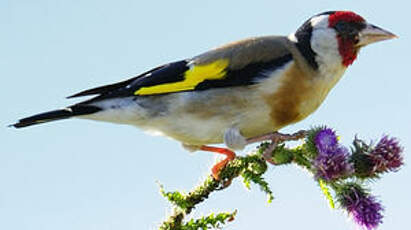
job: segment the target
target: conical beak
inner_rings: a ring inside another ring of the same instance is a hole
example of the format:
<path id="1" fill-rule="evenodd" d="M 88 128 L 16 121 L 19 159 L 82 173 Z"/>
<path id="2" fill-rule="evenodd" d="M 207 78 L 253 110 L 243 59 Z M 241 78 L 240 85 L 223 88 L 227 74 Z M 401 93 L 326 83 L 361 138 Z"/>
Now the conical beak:
<path id="1" fill-rule="evenodd" d="M 360 31 L 359 36 L 359 41 L 358 46 L 366 46 L 366 45 L 380 41 L 398 38 L 396 35 L 390 32 L 378 27 L 371 24 L 367 24 L 366 28 Z"/>

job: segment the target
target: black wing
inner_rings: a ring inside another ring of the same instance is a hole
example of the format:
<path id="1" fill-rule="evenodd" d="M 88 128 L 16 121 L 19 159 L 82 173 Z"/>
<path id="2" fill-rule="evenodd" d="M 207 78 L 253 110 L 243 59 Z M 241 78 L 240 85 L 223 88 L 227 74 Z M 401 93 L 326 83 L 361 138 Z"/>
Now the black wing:
<path id="1" fill-rule="evenodd" d="M 258 40 L 245 40 L 244 44 L 239 43 L 208 52 L 196 59 L 173 62 L 153 69 L 138 76 L 121 82 L 87 90 L 81 92 L 71 96 L 68 98 L 91 95 L 98 95 L 84 103 L 110 98 L 133 96 L 146 96 L 173 93 L 185 91 L 205 90 L 216 88 L 242 86 L 251 85 L 260 82 L 261 78 L 269 77 L 266 73 L 282 67 L 293 59 L 292 55 L 284 46 L 281 42 L 285 38 L 270 37 L 272 38 L 262 38 Z M 237 63 L 244 63 L 240 65 Z"/>

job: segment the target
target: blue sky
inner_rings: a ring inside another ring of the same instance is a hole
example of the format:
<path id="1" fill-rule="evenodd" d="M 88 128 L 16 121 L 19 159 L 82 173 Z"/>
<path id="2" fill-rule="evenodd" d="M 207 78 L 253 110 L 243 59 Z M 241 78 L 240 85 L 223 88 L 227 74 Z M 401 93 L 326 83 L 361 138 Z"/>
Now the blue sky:
<path id="1" fill-rule="evenodd" d="M 323 104 L 312 116 L 297 124 L 286 128 L 282 132 L 291 132 L 314 125 L 326 124 L 336 129 L 346 145 L 357 135 L 364 138 L 378 139 L 383 133 L 399 137 L 406 149 L 404 158 L 409 162 L 408 150 L 411 145 L 410 131 L 411 99 L 409 70 L 410 34 L 409 21 L 404 19 L 409 14 L 410 4 L 406 1 L 265 1 L 261 0 L 249 1 L 140 1 L 122 0 L 112 1 L 2 0 L 0 4 L 0 75 L 3 82 L 0 92 L 2 111 L 0 118 L 0 229 L 36 230 L 93 229 L 155 229 L 169 211 L 170 206 L 159 194 L 156 181 L 160 181 L 167 190 L 189 189 L 208 173 L 214 159 L 213 154 L 201 152 L 190 154 L 181 148 L 179 143 L 165 138 L 150 136 L 133 127 L 81 120 L 68 120 L 20 130 L 5 127 L 19 118 L 39 112 L 57 108 L 76 102 L 64 97 L 85 89 L 126 79 L 155 66 L 195 55 L 224 43 L 252 36 L 274 34 L 285 35 L 292 32 L 313 14 L 329 10 L 353 10 L 375 24 L 396 33 L 400 39 L 379 43 L 365 48 Z M 330 209 L 313 180 L 307 173 L 295 167 L 270 167 L 266 175 L 276 197 L 272 204 L 267 204 L 265 195 L 256 188 L 249 192 L 245 190 L 240 181 L 235 181 L 229 189 L 215 194 L 195 211 L 194 217 L 214 211 L 231 211 L 238 208 L 238 218 L 225 229 L 356 229 L 344 213 Z M 380 229 L 402 229 L 409 219 L 410 168 L 406 165 L 399 173 L 390 174 L 371 186 L 386 208 L 384 223 Z"/>

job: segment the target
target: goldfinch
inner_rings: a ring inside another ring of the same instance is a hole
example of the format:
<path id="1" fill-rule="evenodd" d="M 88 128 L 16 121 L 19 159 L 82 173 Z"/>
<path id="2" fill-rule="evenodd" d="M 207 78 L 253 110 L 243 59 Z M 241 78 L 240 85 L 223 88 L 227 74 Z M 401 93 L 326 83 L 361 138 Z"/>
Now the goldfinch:
<path id="1" fill-rule="evenodd" d="M 360 48 L 375 42 L 395 38 L 395 35 L 369 23 L 362 17 L 350 11 L 331 11 L 315 15 L 306 21 L 296 32 L 286 36 L 275 36 L 255 37 L 231 43 L 209 51 L 194 57 L 174 62 L 157 67 L 128 80 L 83 91 L 67 98 L 96 95 L 92 98 L 61 109 L 35 115 L 20 120 L 11 126 L 18 128 L 72 117 L 132 125 L 167 136 L 181 142 L 186 149 L 209 151 L 226 155 L 226 158 L 215 165 L 212 170 L 212 175 L 217 179 L 220 170 L 236 156 L 233 150 L 240 150 L 250 143 L 274 138 L 277 131 L 286 126 L 302 120 L 315 111 L 356 58 Z M 228 148 L 213 147 L 208 145 L 224 143 Z"/>

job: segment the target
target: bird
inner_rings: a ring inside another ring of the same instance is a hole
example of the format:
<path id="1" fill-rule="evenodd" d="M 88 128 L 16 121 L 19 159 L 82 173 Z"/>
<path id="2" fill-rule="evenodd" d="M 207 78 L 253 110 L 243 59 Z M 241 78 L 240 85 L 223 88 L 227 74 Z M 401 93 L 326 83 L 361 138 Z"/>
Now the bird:
<path id="1" fill-rule="evenodd" d="M 311 17 L 294 32 L 287 36 L 266 36 L 254 37 L 230 43 L 210 50 L 196 56 L 162 65 L 127 80 L 82 91 L 67 98 L 74 98 L 88 96 L 92 97 L 64 108 L 38 114 L 18 120 L 12 127 L 21 128 L 67 118 L 76 118 L 132 125 L 147 131 L 163 135 L 180 142 L 184 148 L 190 151 L 207 151 L 225 155 L 224 159 L 216 163 L 212 168 L 212 176 L 218 181 L 220 171 L 236 157 L 235 151 L 242 150 L 246 145 L 266 140 L 272 140 L 272 147 L 275 140 L 285 137 L 278 132 L 282 128 L 300 121 L 310 115 L 320 106 L 331 90 L 341 78 L 346 70 L 356 59 L 361 48 L 375 42 L 396 38 L 396 35 L 368 22 L 361 16 L 351 11 L 325 11 Z M 275 164 L 270 151 L 265 151 L 263 155 L 268 162 Z M 299 138 L 302 133 L 297 133 L 293 138 Z M 224 148 L 215 146 L 224 143 Z"/>

